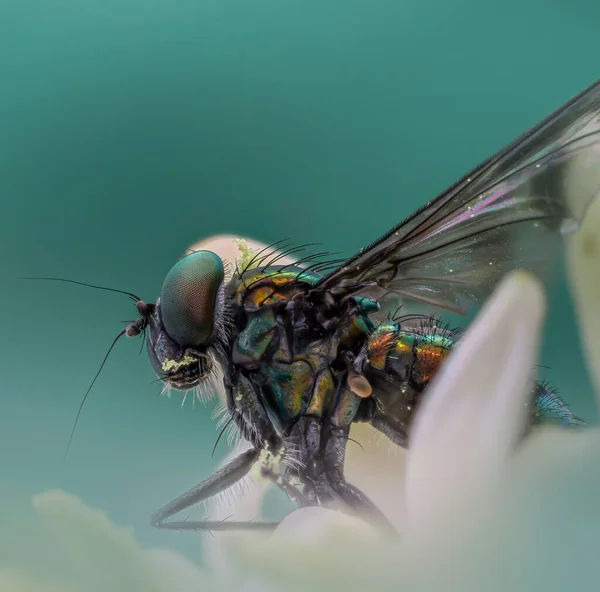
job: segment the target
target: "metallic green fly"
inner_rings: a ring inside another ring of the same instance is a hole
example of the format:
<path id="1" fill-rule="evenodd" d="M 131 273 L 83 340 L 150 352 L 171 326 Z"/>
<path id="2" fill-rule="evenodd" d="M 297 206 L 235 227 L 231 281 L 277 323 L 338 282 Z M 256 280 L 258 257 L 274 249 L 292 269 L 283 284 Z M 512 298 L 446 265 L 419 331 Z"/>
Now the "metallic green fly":
<path id="1" fill-rule="evenodd" d="M 151 521 L 157 527 L 184 530 L 218 530 L 272 528 L 274 523 L 171 520 L 174 515 L 233 486 L 258 462 L 263 472 L 301 506 L 341 502 L 352 510 L 386 520 L 366 495 L 344 478 L 344 460 L 351 424 L 365 421 L 401 447 L 409 446 L 411 423 L 432 379 L 460 336 L 426 315 L 404 315 L 381 318 L 381 308 L 390 296 L 461 314 L 480 304 L 508 271 L 521 267 L 540 275 L 555 264 L 564 233 L 576 228 L 588 204 L 600 189 L 600 81 L 587 89 L 349 260 L 325 262 L 313 255 L 284 266 L 280 259 L 297 254 L 302 248 L 276 244 L 258 253 L 228 275 L 222 258 L 205 249 L 185 255 L 168 273 L 156 303 L 146 303 L 132 293 L 140 317 L 121 333 L 128 336 L 145 335 L 151 367 L 169 389 L 225 390 L 228 420 L 251 447 L 222 469 L 154 514 Z M 530 424 L 552 421 L 571 427 L 582 423 L 547 385 L 538 382 L 532 390 Z"/>

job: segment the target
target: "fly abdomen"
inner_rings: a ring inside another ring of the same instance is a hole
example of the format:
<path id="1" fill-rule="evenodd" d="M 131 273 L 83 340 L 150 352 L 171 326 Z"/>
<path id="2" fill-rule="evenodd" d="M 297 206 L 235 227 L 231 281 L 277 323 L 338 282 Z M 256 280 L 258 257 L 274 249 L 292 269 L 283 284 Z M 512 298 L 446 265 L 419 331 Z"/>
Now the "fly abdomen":
<path id="1" fill-rule="evenodd" d="M 361 403 L 358 414 L 361 421 L 369 421 L 377 429 L 385 434 L 393 441 L 402 446 L 407 445 L 412 420 L 420 404 L 426 388 L 449 354 L 454 344 L 456 332 L 439 326 L 437 320 L 429 317 L 411 318 L 405 322 L 389 321 L 382 323 L 370 334 L 367 346 L 367 364 L 364 370 L 365 376 L 372 387 L 372 396 Z"/>
<path id="2" fill-rule="evenodd" d="M 568 427 L 573 427 L 580 426 L 585 424 L 584 420 L 576 416 L 562 399 L 558 396 L 557 391 L 545 382 L 537 382 L 532 392 L 532 396 L 533 402 L 529 404 L 531 408 L 530 421 L 533 425 L 545 423 L 553 423 Z"/>
<path id="3" fill-rule="evenodd" d="M 387 322 L 382 324 L 371 334 L 368 344 L 368 363 L 373 372 L 386 380 L 406 385 L 421 392 L 435 375 L 450 352 L 455 342 L 453 338 L 454 333 L 444 329 L 438 329 L 433 318 L 426 323 L 422 322 L 418 327 L 405 327 L 395 322 Z"/>
<path id="4" fill-rule="evenodd" d="M 373 387 L 372 401 L 362 403 L 358 414 L 362 421 L 368 421 L 395 442 L 404 446 L 408 440 L 412 420 L 425 394 L 427 387 L 451 352 L 456 342 L 457 333 L 437 326 L 435 319 L 430 319 L 413 328 L 392 321 L 381 324 L 371 335 L 368 344 L 368 361 L 365 376 Z M 552 423 L 568 427 L 576 427 L 584 424 L 547 383 L 536 382 L 527 405 L 530 409 L 526 432 L 538 424 Z"/>

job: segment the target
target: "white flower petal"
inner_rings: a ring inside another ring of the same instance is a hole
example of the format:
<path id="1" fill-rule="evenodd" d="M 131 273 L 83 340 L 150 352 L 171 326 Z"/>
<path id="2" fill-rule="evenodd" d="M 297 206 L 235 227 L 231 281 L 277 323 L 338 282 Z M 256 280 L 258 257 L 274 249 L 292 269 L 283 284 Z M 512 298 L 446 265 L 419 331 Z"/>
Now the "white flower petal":
<path id="1" fill-rule="evenodd" d="M 416 418 L 411 436 L 406 478 L 406 501 L 409 521 L 419 529 L 425 519 L 435 519 L 460 497 L 468 493 L 472 495 L 489 485 L 507 457 L 523 427 L 526 398 L 537 353 L 539 334 L 545 310 L 545 298 L 538 281 L 524 272 L 515 272 L 506 277 L 486 304 L 434 381 Z"/>
<path id="2" fill-rule="evenodd" d="M 265 244 L 246 237 L 238 237 L 231 235 L 213 235 L 213 236 L 200 240 L 189 247 L 186 251 L 186 253 L 199 250 L 209 250 L 215 253 L 225 261 L 233 264 L 244 255 L 240 248 L 238 240 L 245 242 L 248 248 L 255 252 L 262 251 L 262 255 L 266 256 L 271 252 L 277 249 L 277 247 L 271 248 Z M 287 265 L 296 261 L 294 258 L 285 256 L 277 260 L 276 265 Z"/>
<path id="3" fill-rule="evenodd" d="M 600 194 L 598 194 L 587 211 L 580 229 L 572 236 L 568 246 L 568 252 L 569 270 L 573 295 L 578 313 L 579 329 L 584 346 L 584 353 L 596 392 L 597 400 L 600 404 L 600 242 Z"/>
<path id="4" fill-rule="evenodd" d="M 344 472 L 346 478 L 349 482 L 363 490 L 399 531 L 403 531 L 404 508 L 403 499 L 404 491 L 407 450 L 396 445 L 367 423 L 357 423 L 352 426 L 345 459 Z"/>
<path id="5" fill-rule="evenodd" d="M 56 589 L 92 592 L 127 590 L 131 592 L 188 592 L 211 589 L 209 578 L 189 560 L 167 549 L 145 550 L 137 544 L 130 529 L 117 528 L 104 512 L 90 508 L 77 498 L 62 491 L 48 491 L 34 497 L 33 502 L 35 509 L 41 517 L 46 530 L 51 537 L 45 552 L 55 554 L 57 566 L 43 579 L 48 582 L 56 578 Z M 52 586 L 37 588 L 32 578 L 38 557 L 32 555 L 29 559 L 31 567 L 30 573 L 21 572 L 18 583 L 23 591 L 53 590 Z M 8 592 L 14 589 L 2 587 Z"/>
<path id="6" fill-rule="evenodd" d="M 387 555 L 388 560 L 383 562 L 391 573 L 396 567 L 388 540 L 381 537 L 381 532 L 360 519 L 335 511 L 319 507 L 311 507 L 298 510 L 287 516 L 274 534 L 267 540 L 249 545 L 240 540 L 232 549 L 231 560 L 242 573 L 259 576 L 267 584 L 271 584 L 274 590 L 299 591 L 310 589 L 347 590 L 362 589 L 370 582 L 377 590 L 382 590 L 380 578 L 374 565 L 375 561 L 380 561 Z M 370 566 L 365 564 L 364 557 L 369 557 Z"/>
<path id="7" fill-rule="evenodd" d="M 287 544 L 292 540 L 300 544 L 324 544 L 333 532 L 342 530 L 347 534 L 349 539 L 358 540 L 367 536 L 377 536 L 378 532 L 365 521 L 339 511 L 318 507 L 310 507 L 297 510 L 289 514 L 281 523 L 273 535 L 270 542 L 274 544 Z"/>

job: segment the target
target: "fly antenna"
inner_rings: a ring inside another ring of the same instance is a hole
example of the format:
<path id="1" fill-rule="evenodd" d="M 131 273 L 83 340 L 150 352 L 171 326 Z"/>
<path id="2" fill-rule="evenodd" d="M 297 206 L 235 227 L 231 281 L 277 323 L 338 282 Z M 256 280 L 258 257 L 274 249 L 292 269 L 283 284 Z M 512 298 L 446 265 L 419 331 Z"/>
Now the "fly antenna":
<path id="1" fill-rule="evenodd" d="M 140 301 L 141 299 L 133 293 L 125 291 L 107 287 L 90 284 L 69 279 L 62 278 L 46 277 L 22 277 L 18 279 L 28 280 L 32 280 L 53 281 L 69 283 L 83 286 L 95 289 L 123 294 L 128 296 L 136 302 Z"/>
<path id="2" fill-rule="evenodd" d="M 87 390 L 82 400 L 78 409 L 68 442 L 63 459 L 63 465 L 66 460 L 74 435 L 80 415 L 86 400 L 91 390 L 99 376 L 111 352 L 119 339 L 128 333 L 128 328 L 124 329 L 116 336 L 106 354 L 93 380 Z"/>

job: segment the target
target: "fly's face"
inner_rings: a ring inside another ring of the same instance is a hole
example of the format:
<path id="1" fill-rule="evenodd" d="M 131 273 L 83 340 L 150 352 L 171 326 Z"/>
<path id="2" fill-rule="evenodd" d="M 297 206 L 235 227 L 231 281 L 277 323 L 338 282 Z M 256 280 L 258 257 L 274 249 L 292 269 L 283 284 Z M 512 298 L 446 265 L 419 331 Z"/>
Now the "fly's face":
<path id="1" fill-rule="evenodd" d="M 166 276 L 156 308 L 148 320 L 148 355 L 155 373 L 169 386 L 179 390 L 189 390 L 208 380 L 215 372 L 216 357 L 225 342 L 223 285 L 224 275 L 223 263 L 217 255 L 209 251 L 197 251 L 181 259 Z"/>
<path id="2" fill-rule="evenodd" d="M 147 349 L 149 358 L 154 371 L 168 385 L 179 390 L 188 390 L 198 385 L 208 376 L 212 369 L 212 360 L 209 354 L 199 348 L 182 347 L 169 336 L 161 319 L 160 300 L 155 312 L 149 322 L 148 331 Z"/>

